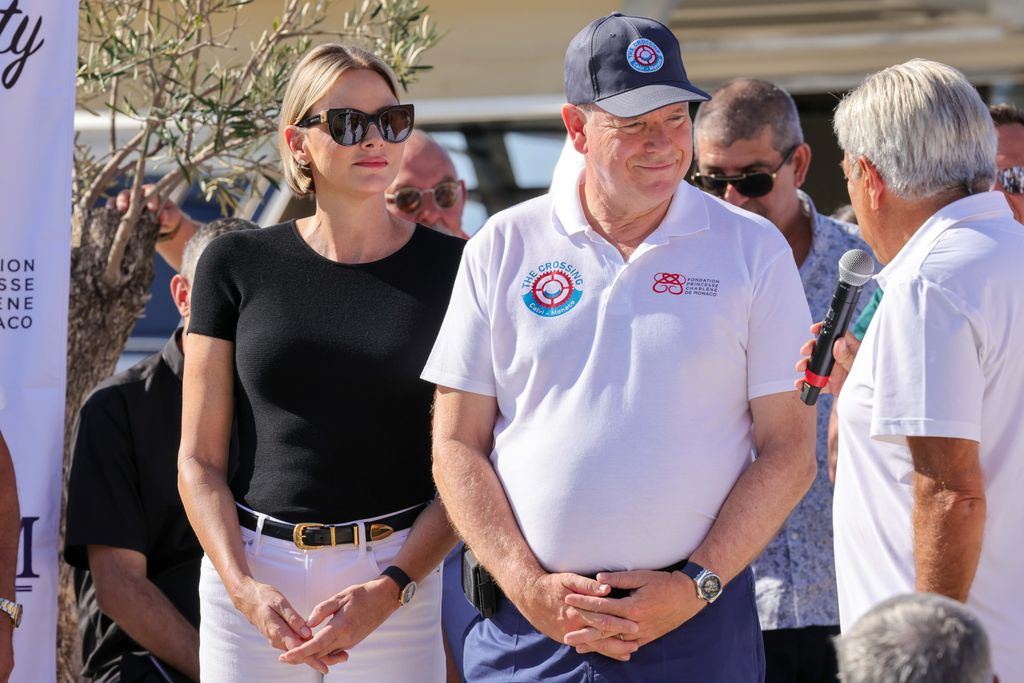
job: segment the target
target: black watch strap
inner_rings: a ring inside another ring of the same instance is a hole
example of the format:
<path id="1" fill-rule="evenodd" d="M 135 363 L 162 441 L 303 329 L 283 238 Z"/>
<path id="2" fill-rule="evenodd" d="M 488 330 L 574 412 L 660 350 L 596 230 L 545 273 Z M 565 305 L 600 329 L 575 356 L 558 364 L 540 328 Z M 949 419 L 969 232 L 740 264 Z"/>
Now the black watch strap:
<path id="1" fill-rule="evenodd" d="M 381 571 L 381 576 L 386 576 L 392 579 L 398 586 L 400 593 L 404 591 L 407 585 L 412 582 L 412 579 L 399 567 L 392 565 Z"/>
<path id="2" fill-rule="evenodd" d="M 695 581 L 696 581 L 701 572 L 705 571 L 705 568 L 695 562 L 689 561 L 679 570 L 683 573 Z"/>

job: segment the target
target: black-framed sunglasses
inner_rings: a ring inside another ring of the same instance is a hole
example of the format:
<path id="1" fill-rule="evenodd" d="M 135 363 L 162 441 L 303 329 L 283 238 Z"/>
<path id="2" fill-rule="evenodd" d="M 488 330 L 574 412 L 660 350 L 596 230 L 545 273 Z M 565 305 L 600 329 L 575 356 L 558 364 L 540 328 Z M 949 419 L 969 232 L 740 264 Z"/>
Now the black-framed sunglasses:
<path id="1" fill-rule="evenodd" d="M 1017 166 L 998 170 L 997 175 L 1002 190 L 1011 194 L 1024 194 L 1024 166 Z"/>
<path id="2" fill-rule="evenodd" d="M 372 114 L 349 108 L 340 108 L 330 109 L 306 117 L 293 124 L 299 127 L 309 127 L 323 123 L 328 124 L 328 130 L 333 140 L 342 146 L 351 146 L 359 144 L 364 140 L 371 126 L 376 126 L 383 139 L 391 143 L 399 143 L 407 139 L 413 129 L 414 119 L 414 106 L 409 104 L 386 107 Z"/>
<path id="3" fill-rule="evenodd" d="M 739 193 L 747 197 L 754 198 L 766 195 L 772 191 L 777 173 L 791 158 L 800 144 L 790 148 L 778 166 L 770 172 L 760 171 L 731 176 L 703 174 L 699 172 L 693 174 L 693 182 L 704 191 L 719 197 L 724 196 L 728 185 L 732 185 Z"/>
<path id="4" fill-rule="evenodd" d="M 386 201 L 393 203 L 401 212 L 410 213 L 416 211 L 421 207 L 424 195 L 431 194 L 435 202 L 440 208 L 447 209 L 453 207 L 458 201 L 461 189 L 459 181 L 448 180 L 437 183 L 433 188 L 422 189 L 414 187 L 405 187 L 392 194 L 385 194 Z"/>

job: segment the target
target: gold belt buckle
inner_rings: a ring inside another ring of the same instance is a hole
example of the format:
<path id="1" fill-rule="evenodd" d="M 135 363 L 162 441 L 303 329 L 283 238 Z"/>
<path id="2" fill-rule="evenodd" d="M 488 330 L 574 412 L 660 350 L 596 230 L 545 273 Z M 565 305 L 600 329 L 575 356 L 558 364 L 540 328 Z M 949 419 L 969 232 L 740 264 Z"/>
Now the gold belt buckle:
<path id="1" fill-rule="evenodd" d="M 394 533 L 394 528 L 386 524 L 374 523 L 370 525 L 369 537 L 371 541 L 375 541 L 382 540 L 390 536 Z"/>
<path id="2" fill-rule="evenodd" d="M 323 545 L 307 545 L 303 540 L 302 534 L 305 529 L 313 527 L 330 528 L 330 547 L 336 547 L 336 527 L 318 523 L 299 523 L 294 526 L 293 533 L 293 542 L 299 549 L 306 550 L 318 549 L 329 546 Z M 354 544 L 358 545 L 358 528 L 355 532 Z"/>

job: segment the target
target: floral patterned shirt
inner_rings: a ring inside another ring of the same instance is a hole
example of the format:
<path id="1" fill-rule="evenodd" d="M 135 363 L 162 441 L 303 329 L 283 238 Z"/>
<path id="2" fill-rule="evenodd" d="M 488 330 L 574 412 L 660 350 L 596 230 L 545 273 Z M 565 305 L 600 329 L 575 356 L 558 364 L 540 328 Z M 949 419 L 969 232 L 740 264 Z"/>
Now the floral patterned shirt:
<path id="1" fill-rule="evenodd" d="M 766 630 L 838 625 L 839 621 L 833 545 L 832 510 L 833 491 L 828 474 L 827 429 L 832 403 L 831 395 L 822 394 L 817 401 L 817 437 L 816 441 L 817 475 L 809 491 L 762 554 L 752 565 L 756 580 L 757 605 L 762 629 Z M 827 312 L 838 277 L 838 261 L 847 250 L 859 248 L 870 252 L 857 227 L 817 213 L 812 201 L 805 193 L 799 192 L 804 211 L 812 219 L 812 244 L 809 254 L 799 271 L 813 320 L 822 320 Z M 863 289 L 857 308 L 857 315 L 871 297 L 876 286 L 872 279 Z"/>

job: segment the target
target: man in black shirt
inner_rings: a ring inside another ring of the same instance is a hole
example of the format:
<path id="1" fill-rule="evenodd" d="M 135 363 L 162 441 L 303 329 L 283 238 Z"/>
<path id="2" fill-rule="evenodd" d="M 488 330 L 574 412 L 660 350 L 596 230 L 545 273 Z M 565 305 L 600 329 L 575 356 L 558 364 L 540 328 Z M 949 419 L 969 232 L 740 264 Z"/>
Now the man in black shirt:
<path id="1" fill-rule="evenodd" d="M 68 501 L 65 560 L 77 569 L 75 579 L 83 641 L 83 676 L 106 683 L 198 681 L 198 584 L 202 549 L 186 518 L 177 490 L 177 454 L 180 437 L 183 353 L 180 327 L 160 352 L 100 384 L 82 407 L 76 432 Z M 219 233 L 257 226 L 241 219 L 220 219 L 200 228 L 184 250 L 181 272 L 171 280 L 171 294 L 187 326 L 192 281 L 200 253 Z"/>

